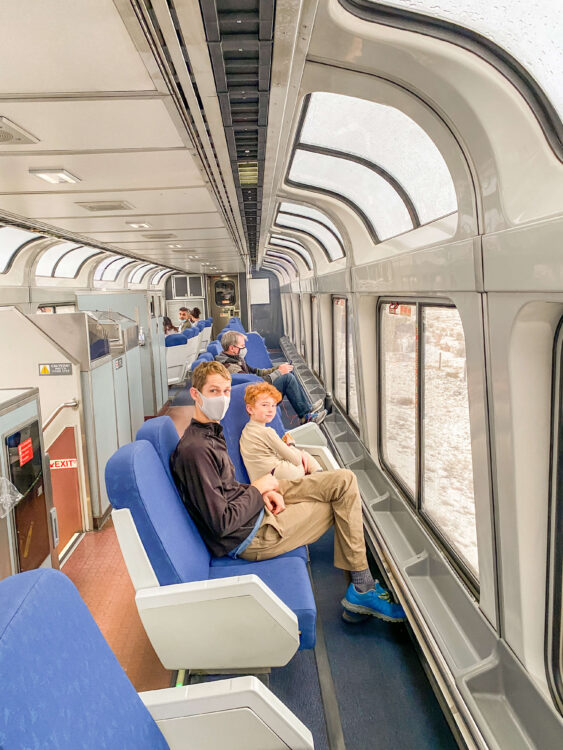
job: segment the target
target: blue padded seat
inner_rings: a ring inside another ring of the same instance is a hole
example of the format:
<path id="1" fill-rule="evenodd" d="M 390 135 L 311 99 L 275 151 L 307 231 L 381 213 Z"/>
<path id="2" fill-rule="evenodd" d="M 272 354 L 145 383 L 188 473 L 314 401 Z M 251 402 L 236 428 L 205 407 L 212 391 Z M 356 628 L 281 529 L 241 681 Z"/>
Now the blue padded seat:
<path id="1" fill-rule="evenodd" d="M 105 474 L 108 497 L 114 508 L 129 508 L 142 543 L 159 582 L 163 586 L 177 583 L 203 581 L 213 578 L 233 577 L 244 574 L 255 574 L 262 578 L 262 568 L 272 591 L 296 612 L 300 633 L 300 648 L 311 648 L 315 642 L 315 608 L 305 560 L 298 556 L 224 566 L 216 573 L 210 564 L 211 556 L 170 480 L 152 443 L 145 440 L 137 440 L 120 448 L 107 462 Z"/>
<path id="2" fill-rule="evenodd" d="M 193 372 L 197 366 L 205 361 L 208 361 L 208 359 L 203 357 L 202 355 L 191 364 L 191 371 Z"/>
<path id="3" fill-rule="evenodd" d="M 207 348 L 207 352 L 211 354 L 214 357 L 218 356 L 223 351 L 221 346 L 219 342 L 217 341 L 213 341 L 215 342 L 210 342 L 210 343 Z"/>
<path id="4" fill-rule="evenodd" d="M 0 719 L 0 747 L 8 749 L 23 748 L 100 750 L 105 747 L 123 750 L 166 750 L 168 744 L 123 671 L 73 584 L 63 573 L 47 569 L 39 569 L 11 576 L 0 582 L 0 681 L 2 692 Z"/>
<path id="5" fill-rule="evenodd" d="M 175 490 L 176 489 L 170 467 L 170 456 L 175 449 L 179 440 L 176 428 L 172 420 L 167 415 L 146 421 L 137 432 L 136 439 L 149 441 L 155 449 L 167 475 Z M 228 556 L 222 557 L 211 556 L 210 567 L 228 567 L 253 564 L 251 562 L 241 559 L 234 560 Z M 278 558 L 293 557 L 299 557 L 306 562 L 308 558 L 306 548 L 302 546 L 283 554 Z"/>
<path id="6" fill-rule="evenodd" d="M 180 345 L 186 345 L 186 339 L 182 333 L 173 333 L 165 336 L 165 347 L 172 347 Z"/>
<path id="7" fill-rule="evenodd" d="M 206 351 L 207 352 L 203 352 L 199 355 L 199 359 L 203 361 L 211 361 L 215 358 L 214 357 L 210 352 Z"/>
<path id="8" fill-rule="evenodd" d="M 181 335 L 185 337 L 186 341 L 192 338 L 198 334 L 198 330 L 193 327 L 190 327 L 181 332 Z"/>
<path id="9" fill-rule="evenodd" d="M 243 373 L 232 373 L 232 386 L 244 383 L 260 382 L 264 380 L 259 376 L 251 374 Z"/>
<path id="10" fill-rule="evenodd" d="M 247 352 L 245 359 L 252 368 L 271 368 L 273 365 L 268 353 L 264 340 L 258 333 L 248 333 L 246 342 Z"/>

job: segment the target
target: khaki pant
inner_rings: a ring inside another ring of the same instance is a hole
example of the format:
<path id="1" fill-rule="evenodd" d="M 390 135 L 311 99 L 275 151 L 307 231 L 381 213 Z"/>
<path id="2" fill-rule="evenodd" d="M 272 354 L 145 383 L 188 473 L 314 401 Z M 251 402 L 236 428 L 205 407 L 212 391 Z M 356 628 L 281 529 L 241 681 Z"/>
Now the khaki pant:
<path id="1" fill-rule="evenodd" d="M 255 561 L 274 557 L 303 545 L 316 542 L 333 524 L 335 528 L 334 549 L 334 564 L 337 568 L 356 571 L 368 568 L 363 530 L 361 500 L 355 475 L 350 470 L 341 469 L 308 475 L 298 480 L 280 480 L 280 492 L 284 498 L 286 509 L 276 516 L 266 509 L 264 519 L 253 540 L 241 556 L 243 559 Z"/>

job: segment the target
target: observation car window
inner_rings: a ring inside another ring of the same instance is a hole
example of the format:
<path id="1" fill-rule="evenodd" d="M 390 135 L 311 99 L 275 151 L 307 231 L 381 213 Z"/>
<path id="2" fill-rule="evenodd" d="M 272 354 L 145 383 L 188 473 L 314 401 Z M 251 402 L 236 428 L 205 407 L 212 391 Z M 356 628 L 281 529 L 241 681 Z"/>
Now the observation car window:
<path id="1" fill-rule="evenodd" d="M 270 244 L 277 247 L 284 247 L 298 253 L 304 260 L 309 270 L 312 270 L 312 259 L 309 252 L 302 244 L 295 240 L 271 235 L 270 240 Z"/>
<path id="2" fill-rule="evenodd" d="M 359 412 L 357 391 L 356 370 L 356 362 L 353 338 L 353 328 L 350 324 L 350 317 L 348 317 L 347 324 L 347 357 L 348 361 L 347 384 L 348 415 L 356 425 L 359 425 Z"/>
<path id="3" fill-rule="evenodd" d="M 333 222 L 324 214 L 322 212 L 304 205 L 282 202 L 279 208 L 280 212 L 293 214 L 314 220 L 324 225 L 334 233 L 343 245 L 343 239 L 339 231 Z"/>
<path id="4" fill-rule="evenodd" d="M 459 314 L 454 307 L 445 305 L 401 302 L 386 302 L 379 307 L 380 379 L 380 450 L 383 463 L 401 485 L 419 513 L 460 570 L 473 585 L 479 578 L 466 360 L 464 332 Z"/>
<path id="5" fill-rule="evenodd" d="M 376 172 L 345 157 L 315 153 L 297 148 L 291 166 L 289 177 L 292 182 L 305 187 L 315 187 L 346 199 L 363 218 L 374 237 L 383 240 L 410 230 L 414 225 L 406 205 L 394 187 Z"/>
<path id="6" fill-rule="evenodd" d="M 90 258 L 97 254 L 101 254 L 100 250 L 95 248 L 83 246 L 64 254 L 57 263 L 54 269 L 53 276 L 60 278 L 75 278 L 84 263 Z"/>
<path id="7" fill-rule="evenodd" d="M 0 227 L 0 273 L 7 273 L 13 259 L 23 245 L 32 240 L 41 238 L 41 235 L 14 227 Z"/>
<path id="8" fill-rule="evenodd" d="M 311 329 L 312 351 L 312 370 L 320 379 L 320 336 L 318 310 L 318 297 L 312 294 L 311 299 Z"/>
<path id="9" fill-rule="evenodd" d="M 304 232 L 316 239 L 319 243 L 327 255 L 330 262 L 338 259 L 344 257 L 344 251 L 338 239 L 323 225 L 310 219 L 279 212 L 275 220 L 276 225 Z"/>
<path id="10" fill-rule="evenodd" d="M 484 0 L 441 0 L 438 4 L 430 0 L 409 0 L 408 9 L 455 23 L 486 36 L 513 56 L 527 69 L 543 88 L 563 119 L 563 89 L 561 85 L 561 75 L 563 67 L 563 53 L 560 30 L 560 5 L 556 2 L 546 2 L 542 0 L 512 0 L 508 14 L 506 5 L 489 3 Z M 402 2 L 384 2 L 383 4 L 403 8 L 406 4 Z"/>
<path id="11" fill-rule="evenodd" d="M 353 345 L 351 331 L 348 319 L 348 302 L 346 298 L 338 297 L 332 297 L 333 343 L 333 387 L 334 397 L 339 405 L 357 426 L 359 420 L 355 376 L 355 365 L 349 361 L 353 358 Z M 353 381 L 350 379 L 353 374 Z"/>
<path id="12" fill-rule="evenodd" d="M 123 256 L 125 257 L 119 257 L 106 267 L 102 275 L 102 281 L 115 281 L 121 270 L 126 266 L 135 262 L 135 259 L 130 258 Z"/>
<path id="13" fill-rule="evenodd" d="M 411 499 L 415 498 L 416 486 L 416 403 L 417 357 L 416 345 L 417 329 L 417 311 L 415 305 L 390 303 L 382 305 L 380 309 L 380 370 L 381 389 L 380 393 L 381 437 L 382 458 L 387 466 L 406 490 Z"/>
<path id="14" fill-rule="evenodd" d="M 47 249 L 40 257 L 36 267 L 35 276 L 51 277 L 53 276 L 53 272 L 59 260 L 68 252 L 73 249 L 77 249 L 81 246 L 71 242 L 61 242 Z"/>
<path id="15" fill-rule="evenodd" d="M 271 258 L 276 258 L 283 261 L 291 266 L 294 270 L 297 275 L 299 275 L 299 271 L 298 267 L 292 258 L 288 255 L 282 252 L 279 252 L 269 249 L 266 251 L 266 255 Z"/>
<path id="16" fill-rule="evenodd" d="M 463 330 L 458 311 L 454 308 L 423 306 L 422 311 L 423 342 L 422 402 L 422 486 L 421 507 L 423 512 L 462 558 L 477 578 L 478 569 L 474 495 L 465 345 Z"/>
<path id="17" fill-rule="evenodd" d="M 409 117 L 396 108 L 362 99 L 338 94 L 316 92 L 310 96 L 305 120 L 300 137 L 301 142 L 317 146 L 329 148 L 362 158 L 383 169 L 399 183 L 413 202 L 421 224 L 427 223 L 457 210 L 457 202 L 453 182 L 447 166 L 439 150 L 427 133 Z"/>
<path id="18" fill-rule="evenodd" d="M 94 280 L 98 281 L 101 280 L 103 273 L 108 266 L 110 264 L 117 259 L 122 256 L 111 255 L 105 257 L 96 267 L 94 275 Z"/>
<path id="19" fill-rule="evenodd" d="M 141 283 L 143 277 L 150 271 L 157 267 L 155 264 L 144 264 L 134 269 L 129 275 L 128 279 L 128 283 L 137 284 Z"/>
<path id="20" fill-rule="evenodd" d="M 169 273 L 169 269 L 162 269 L 157 272 L 152 278 L 150 283 L 153 285 L 159 284 L 165 274 Z"/>

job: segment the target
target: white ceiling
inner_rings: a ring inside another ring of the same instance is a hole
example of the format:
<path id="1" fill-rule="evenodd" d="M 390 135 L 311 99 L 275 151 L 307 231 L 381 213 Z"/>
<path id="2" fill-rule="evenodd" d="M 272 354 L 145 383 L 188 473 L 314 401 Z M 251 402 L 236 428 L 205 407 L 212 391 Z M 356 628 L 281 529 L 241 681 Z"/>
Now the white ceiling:
<path id="1" fill-rule="evenodd" d="M 225 271 L 242 271 L 245 266 L 179 114 L 128 4 L 119 0 L 1 0 L 0 11 L 1 44 L 0 49 L 0 114 L 35 136 L 40 142 L 20 146 L 12 144 L 0 145 L 0 211 L 69 232 L 110 249 L 122 249 L 139 257 L 193 271 L 203 270 L 196 261 L 186 258 L 201 249 L 202 257 Z M 80 183 L 51 185 L 28 173 L 33 168 L 63 168 L 80 178 Z M 97 215 L 76 204 L 84 201 L 127 201 L 133 208 Z M 176 235 L 171 241 L 150 241 L 142 235 L 153 232 L 170 232 Z M 128 221 L 150 223 L 150 229 L 136 230 L 127 225 Z M 187 249 L 174 253 L 167 244 L 178 241 Z M 119 9 L 130 9 L 124 22 Z"/>

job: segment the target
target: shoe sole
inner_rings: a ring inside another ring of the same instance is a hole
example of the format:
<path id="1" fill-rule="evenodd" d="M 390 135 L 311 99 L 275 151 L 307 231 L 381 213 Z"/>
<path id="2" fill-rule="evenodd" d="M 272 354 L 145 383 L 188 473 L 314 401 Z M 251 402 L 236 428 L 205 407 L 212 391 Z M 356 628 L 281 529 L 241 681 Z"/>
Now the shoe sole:
<path id="1" fill-rule="evenodd" d="M 341 603 L 344 609 L 355 614 L 360 614 L 369 615 L 388 622 L 396 623 L 405 621 L 405 617 L 395 618 L 373 610 L 362 605 L 356 605 L 342 598 Z"/>

